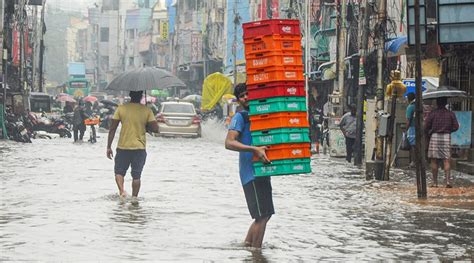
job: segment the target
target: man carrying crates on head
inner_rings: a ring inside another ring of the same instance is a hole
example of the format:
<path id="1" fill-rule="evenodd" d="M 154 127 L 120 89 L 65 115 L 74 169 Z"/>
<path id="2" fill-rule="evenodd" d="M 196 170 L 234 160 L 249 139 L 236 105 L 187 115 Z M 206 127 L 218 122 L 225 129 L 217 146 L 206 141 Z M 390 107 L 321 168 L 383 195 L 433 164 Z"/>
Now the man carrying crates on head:
<path id="1" fill-rule="evenodd" d="M 244 110 L 235 114 L 230 124 L 228 133 L 225 142 L 226 149 L 239 152 L 239 162 L 240 178 L 244 191 L 249 211 L 254 221 L 249 229 L 245 240 L 245 244 L 252 247 L 261 248 L 265 231 L 266 225 L 271 216 L 274 212 L 270 177 L 255 177 L 254 169 L 252 163 L 252 159 L 254 154 L 263 162 L 270 162 L 265 154 L 266 146 L 251 146 L 251 140 L 250 125 L 248 113 L 249 105 L 247 99 L 247 88 L 245 83 L 239 83 L 234 90 L 234 94 L 237 98 L 239 103 Z"/>

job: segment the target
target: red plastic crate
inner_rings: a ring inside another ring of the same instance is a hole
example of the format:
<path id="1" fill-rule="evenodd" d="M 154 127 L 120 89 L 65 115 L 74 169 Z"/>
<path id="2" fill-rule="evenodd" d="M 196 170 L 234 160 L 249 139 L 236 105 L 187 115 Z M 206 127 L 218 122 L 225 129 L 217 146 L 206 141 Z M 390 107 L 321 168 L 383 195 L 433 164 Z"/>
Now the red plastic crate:
<path id="1" fill-rule="evenodd" d="M 248 94 L 248 100 L 254 100 L 273 97 L 289 97 L 293 96 L 302 97 L 306 96 L 304 85 L 304 81 L 273 81 L 275 82 L 270 82 L 259 84 L 249 85 L 247 86 Z"/>
<path id="2" fill-rule="evenodd" d="M 309 127 L 309 123 L 307 119 L 307 112 L 277 112 L 279 113 L 274 113 L 258 115 L 249 116 L 250 120 L 250 130 L 255 131 L 272 129 L 283 128 L 305 128 Z"/>
<path id="3" fill-rule="evenodd" d="M 246 39 L 263 36 L 279 34 L 280 35 L 296 35 L 300 36 L 301 34 L 300 28 L 300 24 L 299 20 L 287 19 L 271 19 L 267 20 L 264 20 L 246 23 L 243 24 L 243 38 Z"/>
<path id="4" fill-rule="evenodd" d="M 302 52 L 301 37 L 297 36 L 275 35 L 271 35 L 269 36 L 265 36 L 254 38 L 244 40 L 245 56 L 255 53 L 271 51 L 289 51 Z"/>
<path id="5" fill-rule="evenodd" d="M 303 70 L 303 65 L 299 66 L 274 66 L 262 68 L 252 69 L 247 69 L 247 85 L 258 84 L 274 81 L 304 81 Z"/>
<path id="6" fill-rule="evenodd" d="M 302 57 L 303 53 L 296 51 L 271 51 L 269 52 L 262 52 L 251 54 L 246 55 L 246 66 L 247 70 L 271 66 L 299 66 L 303 65 L 303 59 Z"/>

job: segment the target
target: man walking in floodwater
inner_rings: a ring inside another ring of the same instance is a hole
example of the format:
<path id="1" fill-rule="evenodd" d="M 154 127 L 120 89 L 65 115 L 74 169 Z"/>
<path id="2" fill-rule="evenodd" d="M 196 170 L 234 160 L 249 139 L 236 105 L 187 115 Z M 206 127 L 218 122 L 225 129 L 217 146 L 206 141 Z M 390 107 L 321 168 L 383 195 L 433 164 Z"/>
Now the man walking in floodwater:
<path id="1" fill-rule="evenodd" d="M 146 131 L 150 130 L 154 132 L 158 132 L 158 124 L 151 110 L 144 105 L 140 104 L 143 92 L 141 91 L 130 91 L 130 95 L 131 99 L 130 103 L 125 104 L 118 107 L 114 114 L 108 136 L 107 152 L 106 155 L 111 160 L 113 156 L 113 151 L 111 148 L 115 133 L 119 123 L 122 123 L 119 140 L 116 150 L 114 172 L 115 170 L 115 180 L 118 187 L 120 196 L 125 197 L 126 193 L 124 189 L 124 178 L 129 167 L 131 166 L 132 184 L 132 196 L 137 197 L 140 189 L 141 181 L 141 175 L 146 159 Z"/>
<path id="2" fill-rule="evenodd" d="M 446 108 L 448 98 L 442 97 L 436 99 L 437 108 L 429 113 L 424 124 L 424 130 L 429 141 L 428 146 L 428 157 L 431 161 L 431 166 L 433 178 L 433 187 L 438 187 L 438 161 L 443 161 L 445 174 L 446 188 L 451 188 L 450 166 L 451 154 L 451 133 L 457 131 L 460 126 L 454 113 Z"/>
<path id="3" fill-rule="evenodd" d="M 248 207 L 251 216 L 254 220 L 249 229 L 245 241 L 245 245 L 257 248 L 261 248 L 267 223 L 274 211 L 272 196 L 272 189 L 270 177 L 255 177 L 252 162 L 253 155 L 257 155 L 262 162 L 270 162 L 265 154 L 266 146 L 259 147 L 251 146 L 251 140 L 250 125 L 248 113 L 249 105 L 247 99 L 247 88 L 245 83 L 239 83 L 234 90 L 234 94 L 243 110 L 235 114 L 230 124 L 228 133 L 225 142 L 226 149 L 239 152 L 239 163 L 240 177 Z"/>
<path id="4" fill-rule="evenodd" d="M 343 115 L 340 121 L 340 128 L 343 133 L 345 137 L 346 149 L 346 160 L 350 163 L 352 159 L 352 155 L 353 153 L 356 135 L 356 110 L 355 106 L 351 105 L 350 107 L 349 105 L 350 111 Z"/>

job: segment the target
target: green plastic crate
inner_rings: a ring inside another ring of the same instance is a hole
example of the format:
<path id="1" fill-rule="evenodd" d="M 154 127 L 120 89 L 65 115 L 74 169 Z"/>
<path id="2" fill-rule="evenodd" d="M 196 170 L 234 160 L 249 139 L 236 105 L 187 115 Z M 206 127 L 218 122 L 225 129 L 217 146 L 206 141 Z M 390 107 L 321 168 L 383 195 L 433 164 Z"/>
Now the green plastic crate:
<path id="1" fill-rule="evenodd" d="M 249 114 L 252 115 L 265 114 L 277 112 L 297 112 L 306 111 L 306 97 L 275 97 L 273 98 L 261 99 L 257 100 L 253 100 L 249 101 Z"/>
<path id="2" fill-rule="evenodd" d="M 310 142 L 309 133 L 309 128 L 281 128 L 279 129 L 275 129 L 259 131 L 255 131 L 251 132 L 252 140 L 252 145 L 256 146 L 269 145 L 279 144 L 286 143 L 301 143 Z"/>
<path id="3" fill-rule="evenodd" d="M 290 159 L 276 160 L 269 164 L 264 164 L 261 162 L 256 162 L 252 164 L 254 168 L 256 177 L 267 176 L 273 176 L 293 174 L 298 174 L 311 173 L 310 158 L 305 158 L 301 159 Z"/>

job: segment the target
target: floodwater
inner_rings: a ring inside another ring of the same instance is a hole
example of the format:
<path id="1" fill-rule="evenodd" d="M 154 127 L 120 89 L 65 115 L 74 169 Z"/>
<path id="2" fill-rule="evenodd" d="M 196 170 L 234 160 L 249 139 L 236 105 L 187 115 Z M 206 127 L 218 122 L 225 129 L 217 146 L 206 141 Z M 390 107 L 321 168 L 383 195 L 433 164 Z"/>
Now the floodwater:
<path id="1" fill-rule="evenodd" d="M 445 202 L 441 205 L 435 200 L 447 200 L 439 193 L 425 201 L 417 201 L 413 174 L 395 172 L 390 182 L 366 181 L 363 171 L 345 163 L 343 159 L 335 159 L 322 155 L 313 155 L 313 174 L 272 177 L 276 213 L 269 222 L 262 250 L 252 250 L 242 247 L 242 241 L 251 222 L 238 176 L 238 154 L 224 149 L 223 142 L 226 132 L 218 125 L 207 125 L 202 139 L 148 137 L 148 158 L 142 177 L 142 187 L 138 201 L 118 198 L 113 172 L 113 162 L 105 157 L 106 134 L 102 133 L 96 144 L 73 144 L 70 139 L 36 140 L 31 144 L 21 144 L 8 141 L 0 141 L 1 168 L 0 173 L 0 260 L 81 261 L 141 260 L 154 261 L 216 261 L 273 262 L 329 260 L 436 260 L 473 260 L 474 212 L 472 192 L 459 190 L 455 202 Z M 131 178 L 128 174 L 125 180 L 129 194 Z"/>

